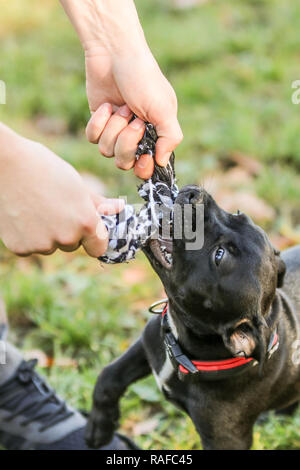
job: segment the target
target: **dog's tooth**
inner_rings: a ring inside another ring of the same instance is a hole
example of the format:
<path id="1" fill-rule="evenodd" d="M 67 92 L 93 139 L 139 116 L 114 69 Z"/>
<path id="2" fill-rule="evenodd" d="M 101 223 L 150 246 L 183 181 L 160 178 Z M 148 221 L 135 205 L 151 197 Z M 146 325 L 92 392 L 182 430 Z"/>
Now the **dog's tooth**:
<path id="1" fill-rule="evenodd" d="M 166 260 L 171 264 L 172 264 L 172 258 L 171 254 L 166 252 L 165 255 Z"/>

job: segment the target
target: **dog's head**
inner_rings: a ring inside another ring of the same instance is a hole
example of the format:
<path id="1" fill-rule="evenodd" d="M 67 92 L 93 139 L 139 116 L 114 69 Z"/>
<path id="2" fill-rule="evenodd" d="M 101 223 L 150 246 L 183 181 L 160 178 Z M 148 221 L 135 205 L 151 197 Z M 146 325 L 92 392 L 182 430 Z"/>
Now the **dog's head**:
<path id="1" fill-rule="evenodd" d="M 252 356 L 261 361 L 266 349 L 263 331 L 267 326 L 266 320 L 275 296 L 276 288 L 282 285 L 285 270 L 285 266 L 278 253 L 271 244 L 265 232 L 253 223 L 249 217 L 242 213 L 231 214 L 221 209 L 214 200 L 204 189 L 193 186 L 187 186 L 181 189 L 176 200 L 176 206 L 181 207 L 184 214 L 184 206 L 192 207 L 193 217 L 182 216 L 183 229 L 188 224 L 197 228 L 196 207 L 201 203 L 204 207 L 204 239 L 200 249 L 195 242 L 187 248 L 187 242 L 192 243 L 183 234 L 192 230 L 184 230 L 181 239 L 159 240 L 151 241 L 144 251 L 164 284 L 171 306 L 178 312 L 178 316 L 185 326 L 196 332 L 222 335 L 226 347 L 236 356 Z M 175 226 L 176 219 L 172 222 Z"/>

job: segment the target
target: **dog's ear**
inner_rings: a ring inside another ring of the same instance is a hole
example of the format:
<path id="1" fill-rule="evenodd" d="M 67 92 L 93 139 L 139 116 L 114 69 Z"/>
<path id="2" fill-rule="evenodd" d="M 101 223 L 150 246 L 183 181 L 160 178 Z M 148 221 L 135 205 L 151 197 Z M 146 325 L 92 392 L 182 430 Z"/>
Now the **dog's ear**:
<path id="1" fill-rule="evenodd" d="M 281 257 L 280 256 L 280 251 L 274 249 L 275 257 L 276 257 L 277 269 L 277 287 L 279 287 L 279 288 L 283 286 L 284 278 L 286 271 L 286 267 L 285 263 Z"/>
<path id="2" fill-rule="evenodd" d="M 267 347 L 265 339 L 265 328 L 267 328 L 266 322 L 258 316 L 255 316 L 251 321 L 246 319 L 239 322 L 240 323 L 233 328 L 225 330 L 222 336 L 225 345 L 232 353 L 235 357 L 239 356 L 240 357 L 253 358 L 259 362 L 259 372 L 262 373 L 267 351 Z"/>
<path id="3" fill-rule="evenodd" d="M 256 346 L 254 337 L 251 331 L 247 331 L 243 328 L 239 328 L 233 332 L 230 336 L 229 343 L 229 347 L 235 357 L 239 356 L 244 357 L 250 357 L 254 350 Z"/>
<path id="4" fill-rule="evenodd" d="M 223 340 L 225 345 L 232 353 L 236 357 L 250 357 L 256 348 L 256 336 L 254 333 L 249 321 L 245 319 L 243 319 L 234 327 L 224 330 L 223 335 Z"/>

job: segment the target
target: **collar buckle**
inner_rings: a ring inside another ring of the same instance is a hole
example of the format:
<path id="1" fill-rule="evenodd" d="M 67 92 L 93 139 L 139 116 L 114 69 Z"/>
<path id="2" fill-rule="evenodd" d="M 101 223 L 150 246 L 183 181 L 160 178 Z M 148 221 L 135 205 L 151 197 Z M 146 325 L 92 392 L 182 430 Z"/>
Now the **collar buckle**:
<path id="1" fill-rule="evenodd" d="M 192 374 L 198 373 L 198 369 L 196 367 L 192 362 L 183 352 L 179 344 L 176 340 L 173 334 L 170 329 L 168 322 L 167 315 L 163 315 L 161 322 L 164 335 L 164 343 L 169 357 L 176 371 L 180 365 L 181 365 Z"/>

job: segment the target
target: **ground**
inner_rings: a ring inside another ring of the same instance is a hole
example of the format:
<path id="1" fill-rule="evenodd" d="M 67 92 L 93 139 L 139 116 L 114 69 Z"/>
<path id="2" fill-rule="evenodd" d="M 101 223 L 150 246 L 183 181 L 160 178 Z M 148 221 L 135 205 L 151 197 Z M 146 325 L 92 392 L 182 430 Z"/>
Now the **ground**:
<path id="1" fill-rule="evenodd" d="M 208 1 L 195 8 L 177 11 L 166 1 L 136 0 L 137 6 L 147 39 L 162 69 L 174 87 L 178 97 L 179 117 L 185 137 L 176 154 L 176 168 L 180 185 L 188 183 L 203 183 L 216 197 L 220 205 L 230 210 L 243 209 L 267 230 L 275 246 L 282 249 L 300 242 L 299 178 L 300 158 L 299 117 L 300 105 L 292 104 L 292 82 L 300 78 L 299 61 L 300 39 L 300 6 L 297 2 L 276 0 Z M 50 257 L 32 257 L 28 259 L 18 259 L 0 247 L 0 288 L 7 304 L 11 328 L 11 339 L 26 351 L 28 357 L 39 355 L 42 374 L 47 374 L 50 382 L 74 406 L 89 410 L 93 386 L 101 368 L 119 355 L 137 338 L 149 316 L 147 309 L 150 304 L 164 295 L 161 285 L 142 255 L 128 265 L 104 267 L 81 252 L 74 254 L 58 253 Z M 1 52 L 0 77 L 7 85 L 7 105 L 0 105 L 0 119 L 24 135 L 42 142 L 71 163 L 79 170 L 99 177 L 108 196 L 127 195 L 130 202 L 137 202 L 136 180 L 132 174 L 116 170 L 112 160 L 100 157 L 96 148 L 85 140 L 84 127 L 89 115 L 85 92 L 83 55 L 78 41 L 59 3 L 53 0 L 44 0 L 43 5 L 36 0 L 1 0 Z M 189 419 L 163 399 L 151 377 L 130 387 L 122 402 L 121 430 L 131 436 L 145 449 L 192 449 L 200 447 L 200 441 Z M 293 418 L 279 418 L 272 415 L 265 423 L 255 428 L 253 449 L 300 449 L 300 412 Z"/>

